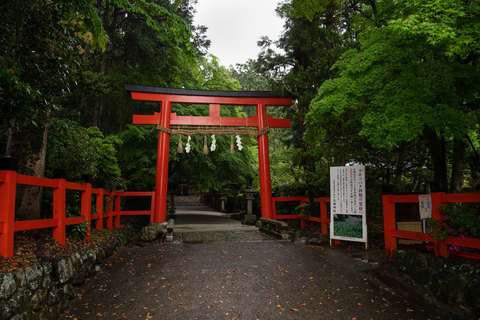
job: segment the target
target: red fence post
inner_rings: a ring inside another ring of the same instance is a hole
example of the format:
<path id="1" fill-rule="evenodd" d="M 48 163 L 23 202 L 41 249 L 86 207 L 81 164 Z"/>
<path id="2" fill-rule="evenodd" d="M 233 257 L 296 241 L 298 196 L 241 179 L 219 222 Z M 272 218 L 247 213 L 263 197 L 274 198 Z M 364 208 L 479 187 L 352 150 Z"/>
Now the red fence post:
<path id="1" fill-rule="evenodd" d="M 396 230 L 395 215 L 395 204 L 393 201 L 393 195 L 383 195 L 383 204 L 384 226 L 385 248 L 387 257 L 391 258 L 393 250 L 397 249 L 397 239 L 393 235 L 391 231 Z"/>
<path id="2" fill-rule="evenodd" d="M 85 238 L 89 243 L 91 238 L 91 236 L 90 238 L 91 228 L 91 208 L 92 204 L 91 200 L 92 192 L 91 187 L 91 183 L 87 182 L 85 184 L 85 191 L 82 192 L 81 199 L 81 215 L 86 218 L 85 219 L 87 222 L 89 230 L 85 237 Z"/>
<path id="3" fill-rule="evenodd" d="M 302 208 L 300 211 L 300 229 L 303 230 L 306 226 L 306 221 L 304 217 L 303 216 L 304 210 L 306 210 Z M 303 197 L 300 201 L 300 206 L 304 204 L 305 202 Z"/>
<path id="4" fill-rule="evenodd" d="M 114 226 L 115 228 L 119 228 L 120 226 L 120 220 L 121 202 L 121 197 L 118 193 L 115 198 L 115 202 L 114 221 Z"/>
<path id="5" fill-rule="evenodd" d="M 96 196 L 96 209 L 98 217 L 96 224 L 96 229 L 98 230 L 102 230 L 103 228 L 103 216 L 104 196 L 105 191 L 104 191 L 103 187 Z"/>
<path id="6" fill-rule="evenodd" d="M 277 220 L 276 213 L 276 201 L 274 197 L 272 197 L 272 206 L 271 204 L 272 208 L 272 218 L 273 220 Z"/>
<path id="7" fill-rule="evenodd" d="M 321 234 L 324 235 L 328 234 L 328 223 L 326 222 L 328 218 L 327 206 L 327 202 L 325 201 L 329 198 L 322 198 L 324 197 L 320 198 L 320 216 L 322 221 L 321 224 Z"/>
<path id="8" fill-rule="evenodd" d="M 107 218 L 106 225 L 107 229 L 111 230 L 113 227 L 112 219 L 114 203 L 114 197 L 115 197 L 113 192 L 111 192 L 108 194 L 107 207 L 107 214 L 106 212 Z"/>
<path id="9" fill-rule="evenodd" d="M 151 207 L 150 222 L 152 223 L 154 222 L 155 206 L 155 199 L 156 193 L 154 192 L 152 192 L 151 199 Z"/>
<path id="10" fill-rule="evenodd" d="M 444 217 L 445 213 L 439 210 L 438 211 L 438 207 L 445 204 L 443 201 L 444 192 L 440 192 L 431 194 L 432 208 L 432 219 L 437 220 Z M 435 256 L 441 256 L 447 258 L 450 256 L 448 245 L 445 244 L 445 240 L 435 239 L 434 242 L 434 246 Z"/>
<path id="11" fill-rule="evenodd" d="M 8 170 L 0 171 L 0 179 L 3 183 L 0 182 L 0 223 L 3 223 L 3 231 L 0 235 L 0 254 L 6 257 L 12 257 L 14 253 L 14 234 L 15 212 L 16 186 L 16 171 Z"/>
<path id="12" fill-rule="evenodd" d="M 57 226 L 53 230 L 53 236 L 54 240 L 64 246 L 66 245 L 66 185 L 66 179 L 54 179 L 57 180 L 58 186 L 53 191 L 53 218 L 58 220 Z"/>

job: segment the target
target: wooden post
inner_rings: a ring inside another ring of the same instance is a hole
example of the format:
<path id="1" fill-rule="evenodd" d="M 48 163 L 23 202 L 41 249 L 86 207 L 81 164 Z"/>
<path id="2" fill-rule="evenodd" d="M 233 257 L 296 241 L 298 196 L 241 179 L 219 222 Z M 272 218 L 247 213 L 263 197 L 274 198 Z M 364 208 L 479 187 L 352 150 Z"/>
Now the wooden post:
<path id="1" fill-rule="evenodd" d="M 442 199 L 445 194 L 444 192 L 437 192 L 431 193 L 432 209 L 432 219 L 437 220 L 444 217 L 445 213 L 439 210 L 438 211 L 438 207 L 445 204 Z M 436 256 L 441 256 L 447 258 L 450 256 L 449 247 L 445 244 L 445 240 L 434 239 L 434 250 Z"/>
<path id="2" fill-rule="evenodd" d="M 57 226 L 53 230 L 53 236 L 54 240 L 64 246 L 66 245 L 66 180 L 63 178 L 56 179 L 59 186 L 53 190 L 53 218 L 58 220 Z"/>
<path id="3" fill-rule="evenodd" d="M 271 177 L 270 172 L 269 148 L 268 141 L 268 134 L 266 133 L 258 137 L 258 146 L 259 168 L 260 191 L 261 209 L 261 213 L 263 218 L 273 219 L 272 206 Z M 260 130 L 264 129 L 268 127 L 266 109 L 266 104 L 256 104 L 256 111 L 258 118 L 258 125 L 257 129 Z"/>
<path id="4" fill-rule="evenodd" d="M 306 226 L 306 219 L 302 216 L 300 216 L 300 227 L 302 231 Z M 304 204 L 305 202 L 304 203 L 304 199 L 303 197 L 300 201 L 300 206 Z M 300 215 L 303 215 L 304 211 L 303 207 L 300 211 Z"/>
<path id="5" fill-rule="evenodd" d="M 396 230 L 395 215 L 395 204 L 393 201 L 393 195 L 383 195 L 383 204 L 384 226 L 385 248 L 387 257 L 391 258 L 393 250 L 397 249 L 397 239 L 393 235 L 391 231 Z"/>
<path id="6" fill-rule="evenodd" d="M 101 188 L 99 192 L 96 196 L 96 209 L 98 217 L 96 224 L 96 229 L 99 230 L 103 230 L 103 213 L 104 207 L 103 209 L 104 203 L 104 194 L 105 192 L 103 188 Z"/>
<path id="7" fill-rule="evenodd" d="M 114 200 L 116 196 L 113 192 L 110 192 L 108 195 L 107 206 L 107 211 L 106 216 L 107 214 L 106 226 L 109 230 L 113 229 L 113 209 L 115 204 L 115 200 Z"/>
<path id="8" fill-rule="evenodd" d="M 7 170 L 3 171 L 0 171 L 0 223 L 3 224 L 3 231 L 0 235 L 0 254 L 6 257 L 12 257 L 14 254 L 14 235 L 15 213 L 16 183 L 16 178 L 17 172 L 12 170 Z"/>
<path id="9" fill-rule="evenodd" d="M 169 154 L 170 134 L 160 130 L 159 133 L 158 143 L 157 164 L 155 194 L 155 202 L 153 222 L 157 223 L 166 221 L 167 202 L 168 192 L 168 164 Z M 171 108 L 171 101 L 161 101 L 160 126 L 170 129 Z"/>
<path id="10" fill-rule="evenodd" d="M 91 230 L 91 195 L 92 195 L 91 191 L 91 187 L 92 187 L 90 182 L 86 182 L 85 185 L 85 191 L 82 192 L 81 197 L 81 214 L 85 219 L 86 222 L 87 220 L 89 230 L 86 235 L 85 238 L 89 243 L 91 238 L 90 236 Z"/>
<path id="11" fill-rule="evenodd" d="M 155 198 L 155 192 L 152 192 L 151 199 L 151 206 L 150 211 L 151 209 L 150 216 L 150 222 L 154 222 L 154 216 L 155 200 L 156 196 Z"/>
<path id="12" fill-rule="evenodd" d="M 328 223 L 326 222 L 328 218 L 327 206 L 327 202 L 325 201 L 329 198 L 320 198 L 320 214 L 322 222 L 321 223 L 321 234 L 324 235 L 328 234 Z"/>
<path id="13" fill-rule="evenodd" d="M 121 203 L 121 197 L 118 193 L 115 198 L 115 202 L 114 219 L 114 226 L 115 228 L 119 228 L 120 226 L 120 221 Z"/>

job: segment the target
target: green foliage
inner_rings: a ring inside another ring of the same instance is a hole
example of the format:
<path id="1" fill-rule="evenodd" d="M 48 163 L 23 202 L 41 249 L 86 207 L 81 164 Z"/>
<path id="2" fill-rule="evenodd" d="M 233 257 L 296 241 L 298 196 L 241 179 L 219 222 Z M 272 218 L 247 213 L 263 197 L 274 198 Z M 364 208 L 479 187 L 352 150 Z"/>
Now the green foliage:
<path id="1" fill-rule="evenodd" d="M 156 161 L 158 138 L 158 132 L 152 131 L 152 127 L 133 125 L 127 125 L 125 130 L 116 135 L 123 143 L 118 152 L 118 162 L 124 176 L 127 180 L 129 190 L 143 191 L 148 190 L 152 190 L 155 185 L 156 167 Z"/>
<path id="2" fill-rule="evenodd" d="M 474 238 L 478 238 L 480 234 L 480 204 L 476 203 L 449 203 L 443 206 L 439 206 L 438 209 L 444 212 L 445 216 L 437 220 L 432 219 L 426 219 L 427 223 L 433 227 L 434 235 L 434 239 L 445 239 L 450 236 Z"/>
<path id="3" fill-rule="evenodd" d="M 295 209 L 299 214 L 300 217 L 309 218 L 310 218 L 311 207 L 310 203 L 303 203 L 295 208 Z"/>
<path id="4" fill-rule="evenodd" d="M 88 220 L 85 220 L 85 221 L 79 224 L 74 225 L 69 231 L 69 235 L 70 233 L 74 239 L 83 240 L 88 235 L 90 235 L 90 225 Z"/>
<path id="5" fill-rule="evenodd" d="M 120 180 L 121 172 L 117 162 L 116 153 L 117 155 L 116 147 L 121 144 L 121 140 L 114 136 L 104 137 L 97 127 L 84 128 L 72 121 L 57 118 L 52 121 L 49 139 L 49 147 L 47 158 L 47 162 L 51 168 L 61 168 L 67 171 L 67 180 L 76 181 L 81 181 L 81 176 L 84 174 L 92 175 L 94 182 L 102 182 L 106 189 L 112 190 L 123 182 Z"/>

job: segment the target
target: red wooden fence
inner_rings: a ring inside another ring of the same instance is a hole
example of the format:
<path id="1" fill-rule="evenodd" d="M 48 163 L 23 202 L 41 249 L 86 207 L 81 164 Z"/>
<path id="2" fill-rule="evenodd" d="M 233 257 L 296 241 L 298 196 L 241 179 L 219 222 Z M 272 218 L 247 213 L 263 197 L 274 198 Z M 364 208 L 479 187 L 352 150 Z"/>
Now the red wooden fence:
<path id="1" fill-rule="evenodd" d="M 395 203 L 418 203 L 418 195 L 383 195 L 384 229 L 386 253 L 388 257 L 392 257 L 392 251 L 397 248 L 397 239 L 403 239 L 418 240 L 433 243 L 433 250 L 437 256 L 448 257 L 452 254 L 470 258 L 480 259 L 480 254 L 464 252 L 450 252 L 449 246 L 457 246 L 480 249 L 480 239 L 452 237 L 448 237 L 443 240 L 436 240 L 433 235 L 425 233 L 396 230 L 395 211 Z M 437 193 L 431 193 L 432 211 L 432 218 L 436 220 L 442 218 L 445 214 L 437 208 L 448 203 L 457 203 L 461 202 L 474 203 L 480 202 L 480 193 L 453 194 Z"/>
<path id="2" fill-rule="evenodd" d="M 314 202 L 320 203 L 320 217 L 311 217 L 307 218 L 299 215 L 301 214 L 277 215 L 276 212 L 276 202 L 287 201 L 298 201 L 301 205 L 310 202 L 308 198 L 302 196 L 298 197 L 272 197 L 272 202 L 273 220 L 282 219 L 300 219 L 301 229 L 304 229 L 306 226 L 306 221 L 309 221 L 321 223 L 321 234 L 328 234 L 328 226 L 330 222 L 328 218 L 327 203 L 330 203 L 330 198 L 323 197 L 314 199 Z"/>
<path id="3" fill-rule="evenodd" d="M 4 169 L 0 174 L 0 254 L 7 258 L 14 255 L 14 232 L 18 231 L 47 228 L 53 228 L 53 238 L 65 247 L 66 241 L 66 226 L 80 224 L 87 220 L 90 226 L 92 221 L 96 221 L 96 229 L 103 229 L 104 219 L 108 229 L 120 227 L 120 215 L 149 215 L 153 218 L 153 204 L 150 210 L 138 211 L 121 211 L 121 197 L 128 196 L 152 196 L 152 205 L 154 201 L 154 192 L 124 192 L 106 191 L 100 188 L 92 188 L 91 183 L 77 183 L 69 182 L 64 179 L 50 179 L 21 175 L 14 171 Z M 49 219 L 21 221 L 15 221 L 15 202 L 17 185 L 26 185 L 53 188 L 53 217 Z M 81 192 L 81 217 L 66 217 L 66 190 L 76 190 Z M 92 213 L 92 195 L 95 195 L 96 213 Z M 108 197 L 107 209 L 104 213 L 104 196 Z M 86 240 L 90 242 L 90 235 L 86 234 Z"/>

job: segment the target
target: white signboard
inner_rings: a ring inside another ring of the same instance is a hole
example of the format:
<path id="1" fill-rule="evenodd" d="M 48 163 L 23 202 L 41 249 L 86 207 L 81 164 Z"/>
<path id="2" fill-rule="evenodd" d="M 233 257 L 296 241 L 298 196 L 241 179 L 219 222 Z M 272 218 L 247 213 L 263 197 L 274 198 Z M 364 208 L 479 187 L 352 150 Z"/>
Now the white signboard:
<path id="1" fill-rule="evenodd" d="M 366 193 L 365 184 L 365 166 L 362 165 L 358 166 L 330 167 L 330 180 L 331 200 L 330 207 L 331 211 L 330 238 L 335 239 L 362 242 L 367 242 L 366 209 L 366 204 L 365 197 Z"/>
<path id="2" fill-rule="evenodd" d="M 419 200 L 419 205 L 420 219 L 423 219 L 432 218 L 431 198 L 431 195 L 427 194 L 425 195 L 420 195 L 418 196 Z"/>

